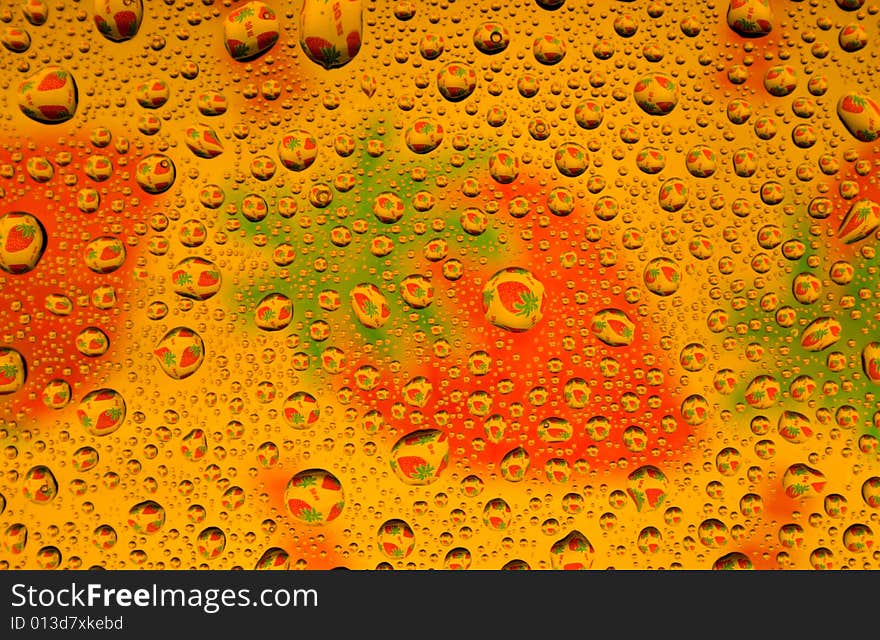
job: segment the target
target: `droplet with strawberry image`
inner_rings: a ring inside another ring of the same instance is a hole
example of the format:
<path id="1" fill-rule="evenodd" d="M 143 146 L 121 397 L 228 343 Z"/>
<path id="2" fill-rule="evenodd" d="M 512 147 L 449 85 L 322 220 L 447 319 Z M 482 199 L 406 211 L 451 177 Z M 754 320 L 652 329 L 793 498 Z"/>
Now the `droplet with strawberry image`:
<path id="1" fill-rule="evenodd" d="M 299 172 L 305 170 L 315 162 L 318 154 L 318 149 L 316 140 L 312 134 L 304 130 L 296 130 L 283 135 L 279 140 L 277 149 L 280 162 L 286 169 Z"/>
<path id="2" fill-rule="evenodd" d="M 98 357 L 104 355 L 108 350 L 110 346 L 110 340 L 106 333 L 98 327 L 89 326 L 83 329 L 77 336 L 75 340 L 75 344 L 78 351 L 86 357 Z"/>
<path id="3" fill-rule="evenodd" d="M 270 547 L 261 555 L 254 568 L 256 570 L 271 570 L 288 571 L 290 566 L 289 554 L 283 549 L 279 547 Z"/>
<path id="4" fill-rule="evenodd" d="M 27 212 L 13 211 L 0 216 L 0 269 L 7 273 L 16 274 L 22 274 L 30 272 L 37 266 L 47 247 L 47 235 L 44 227 L 37 217 Z"/>
<path id="5" fill-rule="evenodd" d="M 178 295 L 188 299 L 200 301 L 207 300 L 216 294 L 221 289 L 222 281 L 220 268 L 213 262 L 200 256 L 191 256 L 180 261 L 171 272 L 171 280 L 173 291 Z"/>
<path id="6" fill-rule="evenodd" d="M 146 156 L 138 163 L 135 174 L 138 185 L 147 193 L 151 195 L 157 195 L 165 192 L 174 184 L 176 177 L 176 168 L 171 158 L 163 154 L 157 153 Z"/>
<path id="7" fill-rule="evenodd" d="M 61 409 L 67 406 L 70 402 L 72 398 L 72 390 L 70 384 L 66 380 L 59 378 L 55 378 L 46 383 L 41 395 L 44 405 L 49 408 L 55 410 Z M 0 371 L 2 371 L 2 365 L 0 365 Z"/>
<path id="8" fill-rule="evenodd" d="M 427 485 L 436 481 L 448 464 L 450 447 L 446 432 L 438 429 L 425 429 L 408 433 L 401 437 L 392 447 L 390 464 L 397 477 L 407 485 Z"/>
<path id="9" fill-rule="evenodd" d="M 84 262 L 89 269 L 98 274 L 106 274 L 115 271 L 121 267 L 125 261 L 126 257 L 125 245 L 120 239 L 113 236 L 100 236 L 89 242 L 85 249 L 84 256 Z"/>
<path id="10" fill-rule="evenodd" d="M 93 20 L 98 31 L 106 38 L 112 42 L 124 42 L 136 36 L 142 23 L 144 15 L 143 0 L 94 0 L 93 13 Z"/>
<path id="11" fill-rule="evenodd" d="M 379 528 L 377 538 L 377 543 L 379 548 L 384 555 L 390 559 L 399 560 L 407 557 L 411 554 L 415 547 L 415 534 L 411 526 L 403 520 L 396 518 L 385 521 Z"/>
<path id="12" fill-rule="evenodd" d="M 363 29 L 363 0 L 340 0 L 330 3 L 319 0 L 303 0 L 300 16 L 300 46 L 308 59 L 328 70 L 344 66 L 357 56 L 362 47 Z"/>
<path id="13" fill-rule="evenodd" d="M 6 528 L 2 537 L 2 547 L 8 553 L 18 555 L 22 553 L 26 547 L 28 539 L 28 527 L 23 523 L 13 523 Z"/>
<path id="14" fill-rule="evenodd" d="M 639 512 L 655 510 L 664 503 L 667 495 L 668 482 L 664 473 L 654 465 L 643 465 L 632 472 L 627 476 L 626 492 L 633 500 Z"/>
<path id="15" fill-rule="evenodd" d="M 544 286 L 529 270 L 519 267 L 507 267 L 496 272 L 486 283 L 483 289 L 482 306 L 486 319 L 495 326 L 510 332 L 523 332 L 532 328 L 542 319 L 544 310 Z"/>
<path id="16" fill-rule="evenodd" d="M 730 29 L 742 37 L 749 38 L 758 38 L 766 36 L 773 30 L 773 16 L 769 0 L 730 0 L 727 12 L 727 23 Z"/>
<path id="17" fill-rule="evenodd" d="M 360 324 L 369 329 L 378 329 L 385 325 L 391 316 L 391 311 L 386 297 L 379 287 L 371 283 L 359 283 L 351 290 L 350 295 L 352 309 L 356 318 Z"/>
<path id="18" fill-rule="evenodd" d="M 669 75 L 654 73 L 642 77 L 635 84 L 633 93 L 636 104 L 646 113 L 653 116 L 664 116 L 670 114 L 678 104 L 679 98 L 678 86 Z"/>
<path id="19" fill-rule="evenodd" d="M 229 12 L 224 23 L 224 46 L 232 58 L 237 61 L 249 61 L 255 59 L 269 50 L 275 45 L 279 38 L 279 21 L 273 9 L 261 2 L 249 2 Z"/>
<path id="20" fill-rule="evenodd" d="M 35 504 L 47 504 L 55 498 L 58 492 L 58 483 L 56 477 L 48 466 L 42 465 L 36 465 L 27 472 L 24 479 L 22 490 L 24 497 Z"/>
<path id="21" fill-rule="evenodd" d="M 215 158 L 223 153 L 224 148 L 219 136 L 212 128 L 202 124 L 197 124 L 186 129 L 184 136 L 184 140 L 187 146 L 194 155 L 200 158 L 209 159 Z"/>
<path id="22" fill-rule="evenodd" d="M 0 396 L 14 393 L 20 390 L 25 384 L 27 377 L 27 364 L 25 359 L 20 352 L 13 348 L 9 347 L 0 347 Z"/>
<path id="23" fill-rule="evenodd" d="M 147 534 L 156 534 L 163 526 L 166 519 L 166 512 L 163 506 L 152 500 L 147 500 L 134 505 L 129 511 L 127 523 L 136 533 Z"/>
<path id="24" fill-rule="evenodd" d="M 102 388 L 90 392 L 83 397 L 77 410 L 77 419 L 80 425 L 91 434 L 102 437 L 113 433 L 121 427 L 126 417 L 126 404 L 122 395 L 114 389 Z"/>
<path id="25" fill-rule="evenodd" d="M 836 110 L 838 117 L 848 132 L 857 140 L 861 142 L 874 142 L 880 135 L 880 105 L 867 95 L 847 91 L 838 101 Z"/>
<path id="26" fill-rule="evenodd" d="M 212 526 L 201 531 L 197 537 L 196 543 L 199 556 L 204 560 L 212 560 L 221 556 L 226 547 L 226 536 L 222 529 Z"/>
<path id="27" fill-rule="evenodd" d="M 204 342 L 198 333 L 188 327 L 180 326 L 169 330 L 159 341 L 153 351 L 155 357 L 164 373 L 175 380 L 182 380 L 194 374 L 201 366 L 205 357 L 205 347 Z"/>
<path id="28" fill-rule="evenodd" d="M 22 113 L 33 120 L 43 124 L 60 124 L 68 121 L 75 115 L 78 105 L 78 89 L 73 75 L 67 70 L 59 66 L 49 66 L 33 74 L 24 80 L 18 85 L 17 96 L 18 105 Z"/>
<path id="29" fill-rule="evenodd" d="M 288 511 L 294 518 L 303 523 L 311 525 L 323 525 L 337 518 L 341 513 L 345 504 L 345 497 L 341 482 L 331 473 L 325 469 L 315 468 L 301 471 L 294 475 L 287 484 L 284 493 L 284 500 Z"/>
<path id="30" fill-rule="evenodd" d="M 595 550 L 592 544 L 584 534 L 577 530 L 573 530 L 567 535 L 553 543 L 550 549 L 551 565 L 554 570 L 586 570 L 591 568 L 595 558 Z"/>
<path id="31" fill-rule="evenodd" d="M 855 201 L 851 204 L 837 231 L 837 237 L 846 244 L 854 244 L 869 237 L 880 227 L 880 205 L 872 200 L 863 198 Z M 877 125 L 880 126 L 880 120 Z"/>
<path id="32" fill-rule="evenodd" d="M 268 294 L 260 300 L 256 307 L 254 318 L 255 325 L 260 329 L 266 331 L 277 331 L 285 328 L 291 323 L 293 316 L 293 304 L 289 297 L 283 294 L 277 292 Z"/>

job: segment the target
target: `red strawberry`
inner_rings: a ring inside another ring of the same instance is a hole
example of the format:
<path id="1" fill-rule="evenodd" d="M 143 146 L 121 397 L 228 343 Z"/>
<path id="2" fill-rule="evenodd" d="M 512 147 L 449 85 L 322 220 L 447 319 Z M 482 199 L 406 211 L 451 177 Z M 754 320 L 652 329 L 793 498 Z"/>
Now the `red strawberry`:
<path id="1" fill-rule="evenodd" d="M 36 228 L 32 225 L 24 223 L 20 223 L 12 227 L 7 237 L 5 247 L 6 251 L 11 253 L 21 251 L 27 248 L 31 245 L 35 238 Z"/>
<path id="2" fill-rule="evenodd" d="M 100 338 L 94 338 L 89 341 L 88 348 L 91 351 L 99 351 L 103 349 L 105 345 L 104 340 Z"/>
<path id="3" fill-rule="evenodd" d="M 108 261 L 113 260 L 120 254 L 122 250 L 120 246 L 111 244 L 104 247 L 100 255 L 100 261 Z"/>
<path id="4" fill-rule="evenodd" d="M 17 376 L 18 370 L 14 365 L 8 364 L 0 367 L 0 386 L 4 386 L 9 384 L 13 382 Z"/>
<path id="5" fill-rule="evenodd" d="M 387 542 L 383 542 L 382 544 L 384 552 L 386 555 L 394 557 L 402 555 L 402 551 L 398 548 L 396 544 Z"/>
<path id="6" fill-rule="evenodd" d="M 237 51 L 243 51 L 247 49 L 247 45 L 243 42 L 236 39 L 229 38 L 225 41 L 225 45 L 228 51 L 235 57 Z"/>
<path id="7" fill-rule="evenodd" d="M 647 503 L 650 507 L 656 507 L 659 503 L 664 493 L 662 489 L 654 488 L 650 488 L 645 490 L 645 494 Z"/>
<path id="8" fill-rule="evenodd" d="M 104 18 L 98 15 L 95 15 L 94 20 L 97 27 L 100 33 L 107 35 L 111 32 L 112 29 L 108 23 L 104 19 Z"/>
<path id="9" fill-rule="evenodd" d="M 375 305 L 366 294 L 359 292 L 355 292 L 353 295 L 353 300 L 362 314 L 369 316 L 371 316 L 375 313 L 376 309 Z"/>
<path id="10" fill-rule="evenodd" d="M 361 34 L 357 31 L 353 31 L 348 34 L 346 39 L 349 58 L 354 58 L 357 53 L 358 53 L 361 46 Z"/>
<path id="11" fill-rule="evenodd" d="M 397 459 L 397 466 L 405 477 L 423 480 L 433 476 L 434 472 L 434 468 L 430 465 L 422 457 L 416 456 L 403 456 Z"/>
<path id="12" fill-rule="evenodd" d="M 70 111 L 65 107 L 60 105 L 46 105 L 37 107 L 42 116 L 47 120 L 54 121 L 66 119 L 70 117 L 71 115 Z"/>
<path id="13" fill-rule="evenodd" d="M 621 321 L 613 318 L 608 318 L 607 321 L 608 327 L 617 335 L 623 337 L 627 337 L 631 336 L 631 329 L 625 324 Z"/>
<path id="14" fill-rule="evenodd" d="M 340 502 L 335 504 L 331 507 L 329 512 L 327 516 L 327 521 L 332 520 L 338 516 L 341 512 L 345 502 Z"/>
<path id="15" fill-rule="evenodd" d="M 323 38 L 317 37 L 306 37 L 304 42 L 308 55 L 312 60 L 321 64 L 326 67 L 331 66 L 336 63 L 339 57 L 339 52 L 332 43 Z"/>
<path id="16" fill-rule="evenodd" d="M 118 408 L 111 408 L 102 412 L 99 416 L 96 424 L 94 428 L 99 432 L 104 431 L 116 425 L 122 415 L 122 410 Z"/>
<path id="17" fill-rule="evenodd" d="M 192 345 L 183 352 L 180 362 L 180 367 L 185 369 L 197 363 L 202 353 L 201 347 L 197 345 Z"/>
<path id="18" fill-rule="evenodd" d="M 154 355 L 162 361 L 166 366 L 170 366 L 174 365 L 176 357 L 171 351 L 168 347 L 161 347 L 154 351 Z"/>
<path id="19" fill-rule="evenodd" d="M 294 498 L 288 500 L 288 508 L 295 517 L 299 517 L 302 512 L 311 511 L 313 507 L 303 500 Z"/>
<path id="20" fill-rule="evenodd" d="M 325 489 L 338 491 L 341 487 L 340 482 L 334 478 L 328 475 L 324 475 L 322 482 L 321 487 Z"/>
<path id="21" fill-rule="evenodd" d="M 66 84 L 67 78 L 67 73 L 62 71 L 57 71 L 48 74 L 42 79 L 37 88 L 38 91 L 47 91 L 61 88 Z"/>
<path id="22" fill-rule="evenodd" d="M 278 31 L 268 31 L 259 34 L 257 37 L 257 49 L 260 51 L 264 51 L 270 48 L 275 44 L 279 37 Z"/>
<path id="23" fill-rule="evenodd" d="M 537 308 L 538 301 L 534 293 L 523 283 L 515 281 L 506 281 L 499 284 L 497 288 L 499 299 L 506 310 L 521 315 L 525 315 L 534 312 Z"/>
<path id="24" fill-rule="evenodd" d="M 117 31 L 121 37 L 131 37 L 135 35 L 139 26 L 136 14 L 131 11 L 121 11 L 116 13 L 113 17 L 117 27 Z"/>
<path id="25" fill-rule="evenodd" d="M 220 279 L 220 274 L 216 271 L 202 271 L 197 282 L 197 286 L 202 287 L 212 287 L 218 284 Z"/>

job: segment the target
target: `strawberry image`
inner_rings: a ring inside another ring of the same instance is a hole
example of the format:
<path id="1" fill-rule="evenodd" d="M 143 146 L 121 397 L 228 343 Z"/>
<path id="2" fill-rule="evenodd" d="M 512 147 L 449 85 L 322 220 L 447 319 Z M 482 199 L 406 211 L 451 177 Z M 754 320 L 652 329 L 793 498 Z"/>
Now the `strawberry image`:
<path id="1" fill-rule="evenodd" d="M 534 293 L 526 284 L 516 281 L 504 281 L 499 284 L 496 290 L 499 297 L 499 300 L 505 309 L 518 315 L 528 315 L 538 310 L 538 298 Z M 484 301 L 484 306 L 488 306 L 485 300 Z"/>
<path id="2" fill-rule="evenodd" d="M 192 280 L 191 275 L 182 269 L 178 269 L 172 273 L 172 280 L 175 285 L 179 286 L 183 286 L 191 284 Z"/>
<path id="3" fill-rule="evenodd" d="M 339 502 L 332 505 L 326 519 L 329 521 L 335 519 L 341 512 L 345 502 Z"/>
<path id="4" fill-rule="evenodd" d="M 123 409 L 117 407 L 113 407 L 105 410 L 100 414 L 93 428 L 93 430 L 99 433 L 106 431 L 117 425 L 124 415 Z"/>
<path id="5" fill-rule="evenodd" d="M 171 367 L 174 366 L 176 359 L 176 355 L 167 347 L 160 347 L 154 351 L 154 355 L 167 367 Z"/>
<path id="6" fill-rule="evenodd" d="M 87 347 L 89 351 L 101 351 L 105 348 L 106 344 L 105 340 L 101 338 L 95 338 L 91 339 Z"/>
<path id="7" fill-rule="evenodd" d="M 220 282 L 220 273 L 217 271 L 202 271 L 199 276 L 197 283 L 197 287 L 214 287 Z"/>
<path id="8" fill-rule="evenodd" d="M 37 91 L 49 91 L 59 89 L 66 85 L 68 74 L 63 71 L 57 71 L 46 74 L 37 87 Z"/>
<path id="9" fill-rule="evenodd" d="M 361 36 L 359 31 L 352 31 L 346 36 L 346 41 L 349 58 L 354 58 L 359 51 L 361 46 Z"/>
<path id="10" fill-rule="evenodd" d="M 866 107 L 866 100 L 860 96 L 852 94 L 849 94 L 844 97 L 841 102 L 840 107 L 843 111 L 854 114 L 862 113 Z"/>
<path id="11" fill-rule="evenodd" d="M 266 31 L 261 33 L 257 37 L 257 49 L 261 52 L 271 48 L 277 41 L 279 37 L 279 33 L 276 31 Z"/>
<path id="12" fill-rule="evenodd" d="M 656 488 L 649 488 L 645 490 L 645 498 L 648 506 L 655 509 L 665 498 L 665 493 L 662 489 Z"/>
<path id="13" fill-rule="evenodd" d="M 105 36 L 109 38 L 112 31 L 112 28 L 103 17 L 99 15 L 95 15 L 94 18 L 95 23 L 100 33 Z"/>
<path id="14" fill-rule="evenodd" d="M 362 314 L 369 317 L 373 317 L 377 313 L 377 308 L 371 299 L 366 294 L 359 292 L 355 292 L 353 295 L 353 300 Z"/>
<path id="15" fill-rule="evenodd" d="M 138 17 L 133 11 L 121 11 L 116 13 L 113 17 L 120 38 L 128 38 L 132 37 L 136 34 L 139 27 Z"/>
<path id="16" fill-rule="evenodd" d="M 202 348 L 198 345 L 192 345 L 185 349 L 180 360 L 180 367 L 184 369 L 188 368 L 198 363 L 202 354 Z"/>
<path id="17" fill-rule="evenodd" d="M 310 504 L 303 500 L 295 498 L 288 499 L 288 508 L 294 516 L 308 522 L 313 522 L 320 521 L 322 517 L 320 513 L 315 510 Z"/>
<path id="18" fill-rule="evenodd" d="M 433 477 L 435 473 L 434 467 L 427 463 L 424 458 L 417 456 L 402 456 L 395 461 L 397 466 L 403 476 L 416 480 L 426 480 Z M 392 465 L 396 464 L 393 460 Z"/>
<path id="19" fill-rule="evenodd" d="M 227 50 L 232 57 L 237 60 L 245 59 L 250 54 L 250 50 L 247 44 L 238 40 L 229 38 L 224 42 Z"/>
<path id="20" fill-rule="evenodd" d="M 329 68 L 337 63 L 341 54 L 332 43 L 325 39 L 320 37 L 310 36 L 303 39 L 303 45 L 309 58 L 313 61 L 320 64 L 326 68 Z"/>
<path id="21" fill-rule="evenodd" d="M 34 241 L 36 233 L 36 227 L 30 224 L 24 223 L 19 223 L 13 227 L 9 232 L 6 239 L 5 248 L 7 252 L 12 253 L 24 250 L 31 246 Z"/>
<path id="22" fill-rule="evenodd" d="M 121 246 L 122 245 L 110 244 L 104 247 L 100 255 L 99 260 L 104 261 L 113 261 L 121 254 L 123 250 Z"/>
<path id="23" fill-rule="evenodd" d="M 615 334 L 622 337 L 627 338 L 632 335 L 632 329 L 620 320 L 613 318 L 607 318 L 606 321 L 609 329 Z"/>
<path id="24" fill-rule="evenodd" d="M 6 386 L 12 383 L 16 380 L 18 373 L 18 369 L 15 365 L 8 364 L 0 366 L 0 386 Z"/>

